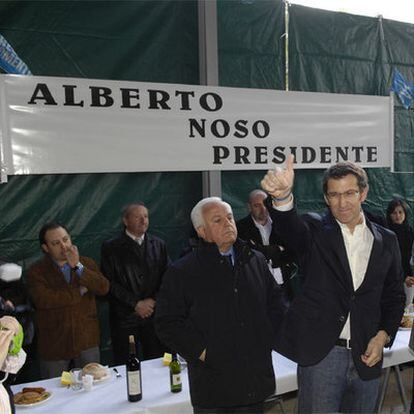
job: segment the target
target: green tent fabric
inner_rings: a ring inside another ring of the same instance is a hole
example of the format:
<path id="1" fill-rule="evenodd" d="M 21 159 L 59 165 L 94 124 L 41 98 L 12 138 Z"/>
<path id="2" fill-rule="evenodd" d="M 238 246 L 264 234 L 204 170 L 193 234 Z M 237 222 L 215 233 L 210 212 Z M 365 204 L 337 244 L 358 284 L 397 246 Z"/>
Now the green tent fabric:
<path id="1" fill-rule="evenodd" d="M 414 25 L 384 19 L 381 26 L 379 19 L 321 10 L 290 4 L 289 9 L 289 90 L 377 95 L 389 95 L 392 67 L 397 67 L 410 82 L 414 83 L 414 59 L 410 51 L 410 41 L 413 37 Z M 228 2 L 223 1 L 219 10 L 220 85 L 225 86 L 243 86 L 257 88 L 284 89 L 284 6 L 283 2 L 260 1 Z M 367 208 L 375 214 L 384 214 L 387 205 L 393 196 L 405 197 L 412 209 L 414 201 L 413 174 L 392 173 L 387 169 L 369 169 L 370 187 Z M 395 157 L 396 171 L 414 171 L 413 109 L 405 110 L 395 97 Z M 237 217 L 246 214 L 245 202 L 250 191 L 258 186 L 264 172 L 253 171 L 249 172 L 223 172 L 223 195 L 233 205 Z M 324 208 L 320 182 L 323 170 L 299 170 L 296 175 L 295 193 L 299 211 L 319 210 Z M 263 63 L 264 55 L 269 58 L 267 66 L 262 65 L 256 70 L 252 70 L 256 62 Z M 239 14 L 244 25 L 239 24 Z M 271 24 L 267 19 L 273 16 Z M 265 43 L 262 37 L 266 31 Z M 264 71 L 268 76 L 260 76 Z"/>
<path id="2" fill-rule="evenodd" d="M 27 64 L 34 75 L 76 77 L 191 84 L 199 84 L 198 63 L 198 36 L 197 3 L 193 1 L 58 1 L 5 1 L 0 3 L 0 32 Z M 22 264 L 24 269 L 41 256 L 37 235 L 42 224 L 51 219 L 57 219 L 67 225 L 81 253 L 90 256 L 99 262 L 101 243 L 121 229 L 121 210 L 124 205 L 139 200 L 144 201 L 150 209 L 150 231 L 165 239 L 171 258 L 176 258 L 186 246 L 190 230 L 189 213 L 192 207 L 202 196 L 200 172 L 171 173 L 147 173 L 46 175 L 9 177 L 8 183 L 0 186 L 0 257 Z M 107 306 L 105 301 L 100 301 L 101 343 L 103 362 L 107 364 L 111 360 Z M 37 376 L 35 369 L 22 378 L 29 381 Z"/>
<path id="3" fill-rule="evenodd" d="M 35 75 L 78 77 L 191 84 L 199 84 L 197 2 L 193 0 L 170 0 L 156 1 L 0 1 L 0 32 L 9 42 Z M 149 205 L 151 231 L 165 239 L 172 258 L 176 258 L 185 246 L 190 228 L 189 213 L 192 207 L 202 196 L 200 172 L 166 173 L 88 174 L 23 176 L 9 177 L 9 183 L 0 186 L 0 256 L 27 266 L 41 254 L 37 240 L 38 229 L 46 220 L 56 218 L 67 224 L 81 252 L 99 261 L 100 243 L 121 229 L 120 212 L 123 205 L 140 199 Z M 397 67 L 410 82 L 414 83 L 414 59 L 411 52 L 414 25 L 385 20 L 380 24 L 378 19 L 331 12 L 291 5 L 289 9 L 289 81 L 291 90 L 380 95 L 388 95 L 392 68 Z M 278 89 L 284 90 L 285 42 L 285 5 L 281 0 L 218 0 L 219 81 L 221 86 Z M 402 196 L 413 208 L 414 198 L 413 174 L 392 174 L 388 169 L 371 169 L 368 208 L 375 213 L 383 213 L 393 195 Z M 413 109 L 405 110 L 396 98 L 395 103 L 395 147 L 396 168 L 400 171 L 414 171 L 414 128 Z M 249 192 L 258 187 L 264 171 L 222 172 L 223 196 L 233 207 L 237 219 L 247 214 L 245 203 Z M 320 182 L 322 170 L 297 171 L 295 194 L 300 211 L 324 209 Z M 105 362 L 110 361 L 108 328 L 105 303 L 101 303 L 102 347 Z"/>

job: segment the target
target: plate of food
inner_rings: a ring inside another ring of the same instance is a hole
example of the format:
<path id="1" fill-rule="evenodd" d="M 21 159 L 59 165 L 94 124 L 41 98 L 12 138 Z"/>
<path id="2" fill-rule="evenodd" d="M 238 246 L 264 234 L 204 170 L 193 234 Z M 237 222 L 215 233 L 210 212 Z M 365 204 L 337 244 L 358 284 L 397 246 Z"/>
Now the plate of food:
<path id="1" fill-rule="evenodd" d="M 413 326 L 413 315 L 409 314 L 404 314 L 401 321 L 399 329 L 402 330 L 411 330 Z"/>
<path id="2" fill-rule="evenodd" d="M 22 389 L 22 391 L 17 393 L 13 395 L 14 402 L 16 407 L 32 407 L 37 406 L 44 403 L 50 399 L 53 395 L 51 391 L 47 391 L 45 388 L 39 387 L 33 388 L 35 387 L 26 387 Z"/>
<path id="3" fill-rule="evenodd" d="M 102 365 L 98 363 L 89 363 L 83 367 L 82 371 L 82 375 L 92 375 L 94 379 L 93 378 L 93 383 L 95 384 L 103 382 L 111 378 L 111 372 L 109 368 Z"/>

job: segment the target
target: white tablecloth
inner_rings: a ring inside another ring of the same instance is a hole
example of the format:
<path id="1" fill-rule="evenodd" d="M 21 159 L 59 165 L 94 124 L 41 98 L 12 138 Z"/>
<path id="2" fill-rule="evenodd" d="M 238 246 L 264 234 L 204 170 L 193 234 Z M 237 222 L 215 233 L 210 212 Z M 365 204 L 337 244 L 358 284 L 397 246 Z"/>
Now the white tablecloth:
<path id="1" fill-rule="evenodd" d="M 192 414 L 192 409 L 190 400 L 187 375 L 185 369 L 182 376 L 183 384 L 182 392 L 174 394 L 170 392 L 169 371 L 167 367 L 162 366 L 161 358 L 142 362 L 143 399 L 137 403 L 131 403 L 127 402 L 125 371 L 125 367 L 118 367 L 118 371 L 122 374 L 122 378 L 116 378 L 114 373 L 109 380 L 93 386 L 90 392 L 82 391 L 74 391 L 60 386 L 60 379 L 56 378 L 27 384 L 13 386 L 13 392 L 18 392 L 25 386 L 41 386 L 52 392 L 52 398 L 38 406 L 29 408 L 17 407 L 18 412 L 50 414 L 130 414 L 134 413 L 141 414 Z M 277 395 L 283 394 L 297 389 L 296 368 L 297 364 L 273 351 L 273 364 L 275 368 Z M 383 367 L 392 366 L 414 360 L 414 354 L 409 350 L 408 346 L 410 331 L 399 331 L 391 351 L 386 349 Z"/>

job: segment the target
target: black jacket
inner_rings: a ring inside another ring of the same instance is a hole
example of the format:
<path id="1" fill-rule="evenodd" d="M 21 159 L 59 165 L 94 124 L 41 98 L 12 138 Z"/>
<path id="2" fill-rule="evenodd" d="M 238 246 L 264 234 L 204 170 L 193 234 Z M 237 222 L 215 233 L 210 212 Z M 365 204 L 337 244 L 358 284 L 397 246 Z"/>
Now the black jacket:
<path id="1" fill-rule="evenodd" d="M 280 290 L 269 271 L 262 253 L 251 250 L 244 241 L 238 240 L 234 246 L 236 257 L 234 270 L 220 254 L 215 244 L 201 241 L 199 247 L 176 262 L 167 270 L 158 298 L 155 322 L 156 330 L 160 339 L 187 360 L 192 404 L 201 407 L 218 407 L 246 405 L 262 401 L 276 390 L 271 356 L 276 326 L 281 321 L 284 311 Z M 202 363 L 198 358 L 206 348 L 206 360 Z"/>
<path id="2" fill-rule="evenodd" d="M 412 276 L 412 272 L 410 262 L 412 252 L 412 248 L 414 240 L 414 234 L 413 230 L 409 224 L 406 222 L 401 224 L 389 223 L 389 229 L 393 231 L 397 236 L 401 254 L 402 265 L 404 273 L 404 277 Z"/>
<path id="3" fill-rule="evenodd" d="M 164 241 L 157 237 L 146 233 L 143 245 L 144 251 L 144 261 L 140 259 L 139 245 L 123 232 L 118 236 L 103 243 L 101 253 L 101 265 L 102 273 L 110 280 L 110 291 L 109 295 L 111 318 L 116 319 L 124 327 L 133 326 L 145 322 L 134 313 L 134 307 L 139 300 L 151 297 L 155 299 L 161 284 L 161 280 L 169 261 Z"/>
<path id="4" fill-rule="evenodd" d="M 280 237 L 276 232 L 274 226 L 273 227 L 269 239 L 269 245 L 265 246 L 263 244 L 261 235 L 259 230 L 256 226 L 250 214 L 236 222 L 239 237 L 248 243 L 250 247 L 261 252 L 265 256 L 266 260 L 272 260 L 272 264 L 273 268 L 280 268 L 282 273 L 283 280 L 286 285 L 290 299 L 294 296 L 289 282 L 293 273 L 296 268 L 294 264 L 294 256 L 286 247 Z"/>
<path id="5" fill-rule="evenodd" d="M 399 325 L 403 311 L 405 299 L 400 254 L 396 237 L 392 232 L 366 219 L 366 224 L 374 236 L 373 244 L 364 280 L 358 289 L 354 290 L 344 242 L 339 225 L 329 211 L 322 215 L 312 213 L 299 217 L 294 209 L 287 212 L 279 212 L 275 210 L 277 230 L 283 237 L 289 247 L 295 249 L 300 260 L 300 267 L 305 279 L 302 294 L 295 297 L 284 320 L 282 329 L 277 337 L 277 351 L 304 366 L 316 364 L 327 355 L 334 346 L 350 312 L 351 332 L 351 343 L 353 359 L 360 377 L 364 380 L 372 379 L 381 376 L 382 360 L 369 369 L 361 360 L 361 355 L 365 352 L 368 342 L 381 328 L 391 336 L 391 345 Z"/>

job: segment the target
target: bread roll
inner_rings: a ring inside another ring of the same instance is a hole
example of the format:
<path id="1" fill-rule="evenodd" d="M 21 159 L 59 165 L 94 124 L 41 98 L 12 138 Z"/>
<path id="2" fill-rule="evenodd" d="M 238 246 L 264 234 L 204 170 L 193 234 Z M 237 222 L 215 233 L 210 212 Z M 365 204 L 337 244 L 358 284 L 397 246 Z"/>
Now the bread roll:
<path id="1" fill-rule="evenodd" d="M 107 368 L 98 363 L 92 362 L 94 363 L 89 363 L 83 367 L 82 371 L 82 375 L 92 375 L 94 378 L 94 380 L 99 380 L 107 376 L 108 372 Z"/>

